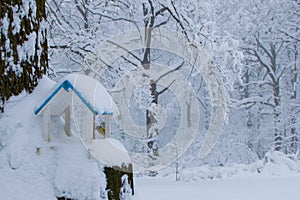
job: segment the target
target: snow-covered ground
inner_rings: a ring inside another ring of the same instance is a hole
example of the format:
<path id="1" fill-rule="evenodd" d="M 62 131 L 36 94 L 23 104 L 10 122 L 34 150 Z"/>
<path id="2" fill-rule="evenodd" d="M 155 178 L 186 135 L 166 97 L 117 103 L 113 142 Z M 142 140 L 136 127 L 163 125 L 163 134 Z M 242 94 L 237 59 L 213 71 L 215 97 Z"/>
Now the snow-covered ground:
<path id="1" fill-rule="evenodd" d="M 243 177 L 227 179 L 211 180 L 206 180 L 191 182 L 177 182 L 174 180 L 158 178 L 136 178 L 136 193 L 133 200 L 184 200 L 182 199 L 208 200 L 267 200 L 300 199 L 300 176 L 291 176 L 289 177 Z"/>
<path id="2" fill-rule="evenodd" d="M 170 167 L 163 170 L 159 173 L 159 177 L 154 178 L 146 177 L 136 178 L 136 193 L 133 200 L 162 200 L 169 199 L 174 200 L 191 199 L 214 200 L 267 200 L 300 199 L 300 163 L 298 158 L 289 158 L 284 154 L 280 152 L 268 152 L 264 159 L 255 162 L 249 165 L 235 164 L 219 167 L 204 166 L 187 168 L 178 170 L 179 172 L 177 176 L 178 181 L 176 182 L 175 169 Z"/>
<path id="3" fill-rule="evenodd" d="M 42 138 L 42 124 L 40 116 L 34 116 L 34 106 L 40 98 L 40 94 L 49 89 L 48 85 L 39 84 L 38 88 L 30 95 L 23 94 L 10 100 L 6 106 L 5 113 L 0 115 L 0 200 L 13 200 L 17 199 L 32 200 L 36 199 L 55 200 L 58 195 L 78 199 L 105 200 L 105 179 L 103 171 L 103 166 L 94 159 L 89 159 L 86 150 L 75 135 L 67 137 L 63 129 L 63 124 L 61 120 L 56 121 L 55 126 L 51 127 L 52 140 L 49 144 Z M 260 199 L 265 200 L 300 199 L 300 166 L 299 157 L 289 158 L 284 154 L 279 152 L 269 152 L 265 158 L 250 165 L 235 165 L 219 167 L 202 166 L 195 168 L 184 169 L 180 168 L 178 177 L 180 181 L 175 181 L 174 168 L 171 166 L 160 172 L 158 176 L 154 178 L 144 176 L 135 178 L 135 194 L 132 200 L 149 200 L 216 199 L 230 200 L 241 199 Z"/>

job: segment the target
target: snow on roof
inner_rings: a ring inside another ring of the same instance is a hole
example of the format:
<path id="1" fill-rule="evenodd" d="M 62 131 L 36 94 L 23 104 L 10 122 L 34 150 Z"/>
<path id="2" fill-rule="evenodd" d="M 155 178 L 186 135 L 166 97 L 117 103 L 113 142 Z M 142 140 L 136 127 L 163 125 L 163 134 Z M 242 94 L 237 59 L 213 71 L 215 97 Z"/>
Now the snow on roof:
<path id="1" fill-rule="evenodd" d="M 75 95 L 96 115 L 100 113 L 103 114 L 109 114 L 114 112 L 117 113 L 118 111 L 116 106 L 111 97 L 103 86 L 97 81 L 91 77 L 79 74 L 71 74 L 66 76 L 59 81 L 53 86 L 53 83 L 51 91 L 49 88 L 50 82 L 42 79 L 39 84 L 39 91 L 43 93 L 41 94 L 43 101 L 39 105 L 39 107 L 35 110 L 35 114 L 39 114 L 52 100 L 56 96 L 56 103 L 54 107 L 60 106 L 63 111 L 69 102 L 69 105 L 71 102 L 68 91 L 72 90 Z M 43 89 L 47 88 L 48 94 Z"/>
<path id="2" fill-rule="evenodd" d="M 49 94 L 49 91 L 51 91 L 55 85 L 56 83 L 55 81 L 51 80 L 48 76 L 44 75 L 39 81 L 39 82 L 36 88 L 34 89 L 33 94 L 33 100 L 39 105 L 43 104 L 42 103 Z"/>
<path id="3" fill-rule="evenodd" d="M 107 166 L 120 166 L 123 164 L 128 164 L 132 163 L 127 151 L 123 145 L 123 144 L 118 141 L 118 140 L 111 138 L 107 138 L 105 139 L 93 140 L 91 145 L 87 146 L 90 148 L 90 152 L 92 156 Z"/>

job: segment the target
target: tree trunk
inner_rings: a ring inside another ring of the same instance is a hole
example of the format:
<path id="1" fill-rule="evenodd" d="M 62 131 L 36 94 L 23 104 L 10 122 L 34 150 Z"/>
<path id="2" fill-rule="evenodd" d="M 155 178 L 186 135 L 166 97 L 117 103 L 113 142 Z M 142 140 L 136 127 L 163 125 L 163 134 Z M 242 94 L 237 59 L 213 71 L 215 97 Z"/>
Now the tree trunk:
<path id="1" fill-rule="evenodd" d="M 273 113 L 274 119 L 274 150 L 276 151 L 280 151 L 282 148 L 282 136 L 279 129 L 280 119 L 280 113 L 279 109 L 280 103 L 280 99 L 279 94 L 280 96 L 279 82 L 275 82 L 273 85 L 273 89 L 274 103 L 274 109 Z"/>
<path id="2" fill-rule="evenodd" d="M 293 64 L 294 62 L 293 69 L 293 78 L 292 80 L 293 94 L 291 98 L 292 100 L 296 100 L 297 98 L 297 89 L 298 77 L 297 66 L 298 52 L 296 44 L 294 47 Z M 297 133 L 295 125 L 297 120 L 297 115 L 293 113 L 293 115 L 291 121 L 291 127 L 290 131 L 292 138 L 291 136 L 290 150 L 291 152 L 296 153 L 298 149 L 298 140 Z"/>
<path id="3" fill-rule="evenodd" d="M 157 120 L 156 113 L 155 113 L 151 110 L 147 110 L 146 113 L 147 131 L 147 136 L 149 140 L 148 139 L 147 145 L 150 150 L 151 153 L 153 153 L 153 156 L 158 156 L 158 142 L 156 138 L 155 140 L 155 136 L 158 135 L 158 131 L 155 126 L 157 125 Z M 158 99 L 157 84 L 154 80 L 151 80 L 150 83 L 150 87 L 152 99 L 151 103 L 155 105 L 155 107 L 158 103 Z"/>
<path id="4" fill-rule="evenodd" d="M 127 167 L 124 163 L 122 166 L 104 167 L 104 172 L 106 176 L 106 180 L 107 184 L 106 188 L 108 192 L 108 199 L 111 200 L 119 200 L 120 198 L 120 190 L 122 186 L 122 176 L 126 174 L 128 178 L 128 182 L 130 185 L 132 193 L 132 195 L 134 194 L 134 190 L 133 173 L 132 164 L 129 164 Z"/>

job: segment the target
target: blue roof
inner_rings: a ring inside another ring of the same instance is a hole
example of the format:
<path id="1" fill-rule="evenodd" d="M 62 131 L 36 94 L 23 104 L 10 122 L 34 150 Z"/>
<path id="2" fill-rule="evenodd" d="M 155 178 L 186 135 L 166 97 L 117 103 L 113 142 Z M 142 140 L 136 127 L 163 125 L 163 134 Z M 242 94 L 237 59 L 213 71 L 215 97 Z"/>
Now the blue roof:
<path id="1" fill-rule="evenodd" d="M 66 91 L 69 91 L 70 88 L 77 96 L 89 109 L 92 112 L 96 115 L 100 114 L 99 113 L 81 94 L 68 80 L 65 80 L 64 82 L 60 84 L 48 98 L 44 101 L 40 107 L 35 110 L 35 115 L 39 114 L 43 109 L 60 90 L 63 89 Z"/>

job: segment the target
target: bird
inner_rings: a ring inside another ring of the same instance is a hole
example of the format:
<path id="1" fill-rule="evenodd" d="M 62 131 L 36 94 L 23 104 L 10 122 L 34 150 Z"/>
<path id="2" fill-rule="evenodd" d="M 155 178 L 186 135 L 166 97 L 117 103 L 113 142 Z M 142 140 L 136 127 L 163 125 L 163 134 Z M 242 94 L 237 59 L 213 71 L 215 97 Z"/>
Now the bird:
<path id="1" fill-rule="evenodd" d="M 103 123 L 100 124 L 102 125 L 97 126 L 96 129 L 98 133 L 104 137 L 105 137 L 105 124 Z"/>

